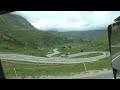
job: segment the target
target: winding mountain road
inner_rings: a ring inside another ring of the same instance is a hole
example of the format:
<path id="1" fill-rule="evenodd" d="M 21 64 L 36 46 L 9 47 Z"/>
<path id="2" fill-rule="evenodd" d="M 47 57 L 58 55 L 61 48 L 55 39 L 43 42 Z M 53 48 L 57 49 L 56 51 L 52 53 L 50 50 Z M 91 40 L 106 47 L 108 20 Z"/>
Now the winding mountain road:
<path id="1" fill-rule="evenodd" d="M 100 52 L 104 54 L 102 55 L 93 57 L 85 58 L 67 58 L 53 57 L 48 58 L 44 57 L 31 56 L 27 55 L 13 54 L 0 54 L 0 58 L 4 60 L 13 60 L 28 61 L 34 62 L 47 63 L 67 63 L 65 64 L 74 63 L 79 63 L 88 62 L 97 61 L 103 58 L 110 56 L 110 53 L 109 52 L 105 52 L 99 51 Z M 94 52 L 83 52 L 76 54 L 70 56 L 83 55 L 84 53 L 84 55 L 89 53 L 93 53 Z M 94 51 L 95 54 L 95 52 L 99 52 L 98 51 Z"/>
<path id="2" fill-rule="evenodd" d="M 50 57 L 60 53 L 58 50 L 58 48 L 57 48 L 53 49 L 53 51 L 55 53 L 52 53 L 45 56 Z"/>

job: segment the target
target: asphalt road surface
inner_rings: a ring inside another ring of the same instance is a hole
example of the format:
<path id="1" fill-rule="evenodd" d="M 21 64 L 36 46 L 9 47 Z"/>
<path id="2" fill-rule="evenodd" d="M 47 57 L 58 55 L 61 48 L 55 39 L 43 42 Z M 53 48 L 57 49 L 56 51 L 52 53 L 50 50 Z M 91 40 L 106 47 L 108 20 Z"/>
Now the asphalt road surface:
<path id="1" fill-rule="evenodd" d="M 4 60 L 4 59 L 9 60 L 18 60 L 29 61 L 34 62 L 49 63 L 67 63 L 65 64 L 70 63 L 80 63 L 87 62 L 98 61 L 100 59 L 110 56 L 110 53 L 108 52 L 100 52 L 104 54 L 102 55 L 93 57 L 85 58 L 67 58 L 53 57 L 48 58 L 44 57 L 39 57 L 26 55 L 14 54 L 0 54 L 0 58 Z M 84 55 L 90 53 L 91 52 L 84 52 L 83 51 Z M 83 55 L 82 53 L 78 53 L 77 55 Z M 93 52 L 97 52 L 99 51 L 95 51 Z M 77 54 L 72 55 L 74 56 Z M 91 53 L 93 53 L 92 51 Z"/>
<path id="2" fill-rule="evenodd" d="M 50 57 L 52 56 L 60 53 L 58 50 L 58 48 L 57 48 L 53 49 L 53 51 L 55 53 L 52 53 L 45 56 Z"/>

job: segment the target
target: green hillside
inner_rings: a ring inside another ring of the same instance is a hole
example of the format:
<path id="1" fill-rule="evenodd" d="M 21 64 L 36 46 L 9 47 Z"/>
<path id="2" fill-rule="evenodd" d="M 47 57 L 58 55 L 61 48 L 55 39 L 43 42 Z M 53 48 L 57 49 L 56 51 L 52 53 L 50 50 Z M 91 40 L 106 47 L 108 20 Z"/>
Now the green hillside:
<path id="1" fill-rule="evenodd" d="M 55 45 L 60 44 L 64 43 L 63 42 L 62 38 L 60 37 L 55 36 L 50 34 L 50 33 L 40 30 L 38 30 L 31 25 L 27 20 L 20 16 L 16 15 L 8 14 L 4 14 L 6 15 L 1 15 L 0 18 L 0 33 L 3 34 L 5 35 L 3 36 L 9 36 L 10 38 L 11 36 L 10 41 L 12 37 L 14 39 L 15 39 L 23 45 L 25 46 L 27 44 L 28 47 L 36 48 L 39 47 L 46 47 Z M 3 38 L 5 37 L 3 37 L 1 37 Z"/>
<path id="2" fill-rule="evenodd" d="M 6 52 L 17 53 L 34 55 L 39 56 L 46 56 L 51 49 L 56 48 L 58 47 L 60 52 L 66 52 L 61 50 L 61 47 L 68 44 L 74 47 L 75 45 L 80 46 L 78 45 L 82 45 L 81 47 L 73 48 L 69 50 L 66 50 L 72 53 L 76 53 L 81 51 L 80 50 L 92 51 L 93 50 L 108 50 L 107 43 L 108 45 L 107 39 L 107 35 L 105 35 L 103 34 L 107 34 L 106 31 L 107 30 L 99 30 L 81 31 L 72 31 L 66 32 L 48 31 L 47 32 L 45 31 L 39 30 L 34 27 L 24 18 L 18 15 L 6 14 L 0 16 L 0 52 Z M 104 37 L 102 36 L 104 35 Z"/>
<path id="3" fill-rule="evenodd" d="M 60 52 L 62 52 L 52 57 L 58 57 L 63 54 L 67 54 L 68 51 L 70 54 L 80 53 L 81 51 L 85 52 L 86 51 L 109 51 L 108 39 L 107 30 L 102 36 L 93 40 L 89 42 L 84 44 L 76 45 L 76 47 L 72 48 L 70 48 L 62 49 L 62 47 L 58 47 Z"/>
<path id="4" fill-rule="evenodd" d="M 70 31 L 62 32 L 50 30 L 46 31 L 54 35 L 63 37 L 67 39 L 67 40 L 71 40 L 71 42 L 78 43 L 85 43 L 92 40 L 100 37 L 104 35 L 105 32 L 106 34 L 106 30 L 104 29 L 98 29 L 100 30 L 95 30 L 81 31 L 74 31 L 76 30 Z"/>
<path id="5" fill-rule="evenodd" d="M 95 50 L 108 51 L 109 49 L 108 45 L 109 47 L 108 42 L 108 36 L 107 31 L 106 31 L 103 36 L 100 37 L 95 39 L 87 44 L 86 45 L 87 47 L 85 48 L 89 48 L 86 50 Z"/>
<path id="6" fill-rule="evenodd" d="M 22 17 L 18 15 L 6 14 L 2 15 L 0 15 L 0 52 L 4 52 L 15 53 L 27 54 L 39 56 L 45 56 L 49 52 L 51 48 L 57 45 L 63 45 L 61 44 L 65 43 L 64 39 L 58 36 L 55 36 L 47 32 L 40 30 L 37 29 L 30 24 L 27 20 Z"/>

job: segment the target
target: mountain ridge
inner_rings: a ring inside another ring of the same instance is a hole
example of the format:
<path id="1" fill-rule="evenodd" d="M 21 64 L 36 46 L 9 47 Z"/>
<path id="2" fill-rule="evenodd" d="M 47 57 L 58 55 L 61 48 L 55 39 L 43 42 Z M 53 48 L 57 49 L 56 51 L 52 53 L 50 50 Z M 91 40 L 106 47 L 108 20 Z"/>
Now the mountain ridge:
<path id="1" fill-rule="evenodd" d="M 35 46 L 33 47 L 37 46 L 36 47 L 40 46 L 38 47 L 51 46 L 57 44 L 62 44 L 63 42 L 61 37 L 58 37 L 51 34 L 47 32 L 40 30 L 37 29 L 24 18 L 22 16 L 10 14 L 3 14 L 5 15 L 0 15 L 0 32 L 5 34 L 3 35 L 6 36 L 6 35 L 15 39 L 25 45 L 26 41 L 27 42 L 29 46 Z"/>
<path id="2" fill-rule="evenodd" d="M 67 31 L 63 32 L 48 30 L 50 31 L 46 31 L 54 35 L 64 37 L 68 39 L 78 40 L 82 39 L 80 40 L 88 41 L 95 40 L 93 39 L 98 38 L 102 36 L 106 33 L 107 33 L 107 30 L 105 29 L 101 29 L 103 30 L 95 30 L 81 31 Z"/>

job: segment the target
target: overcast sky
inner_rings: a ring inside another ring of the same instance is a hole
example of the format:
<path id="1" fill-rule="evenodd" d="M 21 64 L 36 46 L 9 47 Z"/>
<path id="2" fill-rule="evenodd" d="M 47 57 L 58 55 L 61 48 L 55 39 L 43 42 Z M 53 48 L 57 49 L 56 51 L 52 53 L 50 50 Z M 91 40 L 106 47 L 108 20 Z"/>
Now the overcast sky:
<path id="1" fill-rule="evenodd" d="M 120 11 L 18 11 L 14 12 L 14 14 L 18 14 L 22 16 L 28 20 L 33 26 L 41 30 L 56 29 L 60 30 L 61 31 L 77 30 L 81 31 L 86 30 L 91 30 L 98 29 L 107 28 L 108 25 L 114 22 L 114 19 L 118 17 L 119 15 L 120 17 Z"/>

